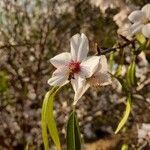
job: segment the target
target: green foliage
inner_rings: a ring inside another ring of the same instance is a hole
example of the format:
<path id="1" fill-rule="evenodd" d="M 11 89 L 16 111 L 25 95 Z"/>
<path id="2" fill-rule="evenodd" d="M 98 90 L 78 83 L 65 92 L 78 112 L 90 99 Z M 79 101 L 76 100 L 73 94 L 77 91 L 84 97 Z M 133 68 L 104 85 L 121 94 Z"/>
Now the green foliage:
<path id="1" fill-rule="evenodd" d="M 115 73 L 115 76 L 118 76 L 116 77 L 121 76 L 122 67 L 124 63 L 124 54 L 123 49 L 120 49 L 119 54 L 121 57 L 118 67 Z"/>
<path id="2" fill-rule="evenodd" d="M 115 134 L 117 134 L 125 124 L 126 123 L 128 118 L 131 111 L 131 94 L 128 94 L 127 102 L 126 105 L 126 109 L 124 115 L 119 124 L 115 132 Z"/>
<path id="3" fill-rule="evenodd" d="M 29 143 L 27 143 L 24 149 L 25 150 L 29 150 Z"/>
<path id="4" fill-rule="evenodd" d="M 139 47 L 136 51 L 135 49 L 135 54 L 137 55 L 141 53 L 143 50 L 150 49 L 150 39 L 145 38 L 143 34 L 140 33 L 136 35 L 136 39 L 139 45 Z"/>
<path id="5" fill-rule="evenodd" d="M 127 144 L 123 144 L 121 148 L 121 150 L 128 150 L 129 148 Z"/>
<path id="6" fill-rule="evenodd" d="M 73 110 L 70 115 L 68 120 L 67 127 L 67 150 L 81 150 L 81 140 L 79 126 L 76 116 L 75 112 L 73 111 L 75 110 Z"/>
<path id="7" fill-rule="evenodd" d="M 131 87 L 135 85 L 136 85 L 136 75 L 135 77 L 136 70 L 136 66 L 135 62 L 132 62 L 129 66 L 127 70 L 126 77 L 128 86 Z"/>
<path id="8" fill-rule="evenodd" d="M 42 133 L 44 144 L 45 150 L 49 150 L 49 146 L 48 137 L 47 128 L 52 139 L 58 150 L 62 149 L 60 147 L 60 142 L 57 129 L 55 119 L 54 121 L 53 110 L 53 105 L 54 97 L 57 92 L 60 89 L 58 88 L 53 88 L 48 92 L 46 94 L 43 102 L 42 111 Z"/>
<path id="9" fill-rule="evenodd" d="M 123 91 L 125 91 L 127 94 L 129 92 L 129 88 L 128 84 L 127 84 L 125 79 L 123 79 L 120 77 L 115 77 L 119 82 L 121 84 Z"/>
<path id="10" fill-rule="evenodd" d="M 114 52 L 111 52 L 109 59 L 109 67 L 111 71 L 113 70 L 113 66 L 115 62 L 114 61 Z"/>
<path id="11" fill-rule="evenodd" d="M 140 45 L 144 45 L 146 41 L 146 39 L 142 33 L 140 33 L 136 35 L 136 39 L 139 43 Z"/>
<path id="12" fill-rule="evenodd" d="M 0 92 L 5 92 L 7 90 L 8 86 L 8 82 L 7 73 L 4 71 L 0 71 Z"/>

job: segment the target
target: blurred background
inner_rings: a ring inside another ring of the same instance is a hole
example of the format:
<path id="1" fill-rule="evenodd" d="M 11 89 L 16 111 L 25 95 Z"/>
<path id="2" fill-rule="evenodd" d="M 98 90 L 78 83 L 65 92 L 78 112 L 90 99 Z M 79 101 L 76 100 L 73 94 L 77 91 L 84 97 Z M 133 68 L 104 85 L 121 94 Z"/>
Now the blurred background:
<path id="1" fill-rule="evenodd" d="M 57 54 L 66 51 L 70 51 L 70 39 L 72 35 L 82 32 L 86 34 L 90 42 L 90 54 L 97 53 L 93 47 L 95 42 L 101 47 L 111 47 L 118 42 L 118 38 L 117 30 L 121 27 L 129 23 L 127 17 L 132 10 L 139 9 L 150 1 L 148 0 L 31 0 L 1 0 L 0 3 L 0 150 L 22 150 L 28 145 L 30 150 L 44 150 L 41 133 L 41 109 L 44 95 L 50 88 L 46 81 L 51 77 L 51 74 L 54 69 L 48 60 Z M 77 114 L 80 122 L 80 126 L 86 149 L 93 150 L 118 150 L 122 147 L 132 149 L 146 150 L 150 149 L 150 84 L 149 53 L 148 50 L 141 54 L 137 60 L 137 71 L 136 75 L 138 79 L 139 83 L 133 96 L 132 109 L 129 119 L 126 125 L 118 135 L 113 134 L 122 116 L 125 109 L 125 105 L 126 97 L 117 81 L 113 81 L 113 84 L 105 87 L 90 88 L 77 104 Z M 65 143 L 66 125 L 67 117 L 70 111 L 70 107 L 72 103 L 74 93 L 70 85 L 66 85 L 63 89 L 56 97 L 55 104 L 55 108 L 54 112 L 61 139 L 61 143 Z M 113 68 L 116 68 L 120 58 L 118 51 L 115 54 L 115 62 Z M 130 64 L 129 55 L 125 56 L 124 70 L 126 70 L 126 65 Z M 107 54 L 108 60 L 111 55 Z"/>

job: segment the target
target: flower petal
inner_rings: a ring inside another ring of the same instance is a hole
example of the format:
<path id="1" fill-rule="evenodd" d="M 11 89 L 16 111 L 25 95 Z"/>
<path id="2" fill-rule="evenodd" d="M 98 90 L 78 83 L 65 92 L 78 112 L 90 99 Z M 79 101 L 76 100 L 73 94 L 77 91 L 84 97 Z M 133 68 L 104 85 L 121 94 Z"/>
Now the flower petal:
<path id="1" fill-rule="evenodd" d="M 111 82 L 111 78 L 109 74 L 108 73 L 104 73 L 100 72 L 96 75 L 96 78 L 98 78 L 98 82 L 100 83 L 97 83 L 101 86 L 105 86 L 110 84 Z"/>
<path id="2" fill-rule="evenodd" d="M 50 62 L 57 68 L 67 65 L 71 59 L 71 54 L 67 52 L 66 52 L 59 54 L 54 57 L 50 59 Z"/>
<path id="3" fill-rule="evenodd" d="M 83 61 L 82 62 L 80 65 L 81 67 L 81 72 L 80 70 L 79 75 L 83 78 L 88 78 L 92 76 L 97 69 L 99 64 L 100 58 L 99 56 L 91 56 L 93 57 L 88 57 Z"/>
<path id="4" fill-rule="evenodd" d="M 79 90 L 75 92 L 73 105 L 77 105 L 76 104 L 78 101 L 88 89 L 90 86 L 89 84 L 85 84 L 85 85 L 78 89 Z"/>
<path id="5" fill-rule="evenodd" d="M 132 23 L 141 22 L 142 23 L 144 21 L 146 16 L 145 17 L 145 13 L 141 12 L 143 11 L 137 10 L 135 11 L 133 11 L 128 17 L 128 18 Z"/>
<path id="6" fill-rule="evenodd" d="M 100 64 L 98 68 L 99 71 L 103 72 L 107 72 L 108 70 L 108 65 L 107 60 L 105 55 L 101 55 L 100 57 L 100 61 L 99 64 Z"/>
<path id="7" fill-rule="evenodd" d="M 82 96 L 90 86 L 89 84 L 86 84 L 86 80 L 82 78 L 81 77 L 76 75 L 74 78 L 75 79 L 71 79 L 71 83 L 75 92 L 73 105 L 75 105 L 77 102 Z"/>
<path id="8" fill-rule="evenodd" d="M 55 70 L 51 78 L 48 80 L 48 84 L 52 86 L 62 86 L 68 83 L 69 82 L 68 77 L 68 68 L 66 67 L 61 67 L 63 68 L 59 68 Z"/>
<path id="9" fill-rule="evenodd" d="M 135 35 L 137 33 L 141 32 L 142 26 L 144 26 L 140 23 L 133 23 L 135 24 L 131 25 L 130 29 L 131 33 L 131 35 Z"/>
<path id="10" fill-rule="evenodd" d="M 150 18 L 150 4 L 145 5 L 142 9 L 142 12 L 144 12 L 147 18 Z"/>
<path id="11" fill-rule="evenodd" d="M 132 36 L 130 31 L 131 25 L 132 24 L 127 24 L 127 25 L 120 27 L 117 31 L 118 34 L 123 36 L 127 38 L 128 40 L 132 40 Z"/>
<path id="12" fill-rule="evenodd" d="M 142 27 L 142 32 L 144 36 L 150 39 L 150 23 L 145 25 Z"/>
<path id="13" fill-rule="evenodd" d="M 80 43 L 81 43 L 81 39 L 80 34 L 75 34 L 75 35 L 71 37 L 71 42 L 70 40 L 71 48 L 71 56 L 72 60 L 76 61 L 78 56 L 78 52 Z"/>
<path id="14" fill-rule="evenodd" d="M 71 83 L 75 92 L 80 88 L 82 87 L 86 80 L 85 79 L 80 77 L 81 76 L 75 75 L 74 74 L 74 79 L 71 79 Z"/>
<path id="15" fill-rule="evenodd" d="M 80 62 L 87 57 L 87 56 L 89 49 L 89 44 L 88 39 L 85 34 L 82 33 L 81 36 L 81 41 L 79 47 L 78 54 L 78 58 L 76 59 Z"/>
<path id="16" fill-rule="evenodd" d="M 69 82 L 67 77 L 65 76 L 53 76 L 48 80 L 48 84 L 52 86 L 62 86 L 68 83 Z"/>

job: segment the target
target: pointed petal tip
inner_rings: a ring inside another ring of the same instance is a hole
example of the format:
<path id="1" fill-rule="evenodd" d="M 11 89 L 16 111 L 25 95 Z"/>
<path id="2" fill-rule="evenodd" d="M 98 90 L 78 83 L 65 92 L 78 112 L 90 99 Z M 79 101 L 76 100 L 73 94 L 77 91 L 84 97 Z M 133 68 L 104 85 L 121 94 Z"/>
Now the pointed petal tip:
<path id="1" fill-rule="evenodd" d="M 75 39 L 80 37 L 80 35 L 81 34 L 78 33 L 74 34 L 71 38 L 71 39 Z"/>
<path id="2" fill-rule="evenodd" d="M 143 6 L 142 10 L 146 15 L 149 19 L 150 15 L 150 3 L 148 4 L 147 4 L 144 6 Z"/>
<path id="3" fill-rule="evenodd" d="M 86 33 L 81 33 L 81 36 L 88 38 L 87 37 L 85 34 Z"/>
<path id="4" fill-rule="evenodd" d="M 51 79 L 52 78 L 48 79 L 47 84 L 49 84 L 50 86 L 54 86 L 52 85 L 51 84 Z"/>
<path id="5" fill-rule="evenodd" d="M 75 106 L 77 103 L 77 101 L 74 101 L 72 105 Z"/>

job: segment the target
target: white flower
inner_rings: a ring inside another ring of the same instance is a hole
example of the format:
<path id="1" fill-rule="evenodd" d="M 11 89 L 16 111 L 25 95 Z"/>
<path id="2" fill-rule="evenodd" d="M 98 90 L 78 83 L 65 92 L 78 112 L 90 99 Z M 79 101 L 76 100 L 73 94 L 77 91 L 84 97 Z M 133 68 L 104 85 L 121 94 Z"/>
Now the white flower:
<path id="1" fill-rule="evenodd" d="M 74 35 L 71 39 L 71 53 L 65 52 L 58 55 L 57 55 L 51 59 L 50 58 L 50 62 L 56 67 L 56 69 L 52 75 L 52 76 L 48 81 L 48 83 L 52 86 L 62 86 L 66 84 L 71 80 L 71 83 L 75 91 L 76 92 L 82 85 L 84 81 L 85 83 L 86 78 L 87 78 L 91 77 L 97 68 L 99 64 L 99 58 L 98 56 L 94 56 L 88 57 L 87 56 L 89 49 L 89 45 L 87 37 L 82 33 L 81 35 L 79 34 Z"/>
<path id="2" fill-rule="evenodd" d="M 128 6 L 124 6 L 120 11 L 120 12 L 116 14 L 113 18 L 113 19 L 118 27 L 123 27 L 125 25 L 129 24 L 128 15 L 130 11 L 130 8 Z"/>
<path id="3" fill-rule="evenodd" d="M 131 22 L 133 23 L 130 29 L 131 30 L 131 34 L 134 35 L 137 33 L 142 33 L 145 37 L 150 38 L 150 4 L 145 5 L 141 10 L 139 10 L 134 11 L 128 16 L 130 17 L 128 17 Z"/>
<path id="4" fill-rule="evenodd" d="M 82 86 L 78 87 L 79 86 L 73 87 L 75 91 L 75 94 L 74 101 L 73 105 L 75 105 L 77 102 L 87 90 L 90 86 L 103 86 L 107 85 L 111 83 L 111 79 L 109 74 L 108 73 L 108 69 L 107 60 L 105 56 L 104 55 L 100 55 L 102 56 L 99 56 L 99 65 L 92 76 L 86 80 L 82 81 L 80 82 L 82 82 Z"/>
<path id="5" fill-rule="evenodd" d="M 101 9 L 102 13 L 106 13 L 104 12 L 109 8 L 113 9 L 118 8 L 125 6 L 125 4 L 123 0 L 90 0 L 90 3 L 95 6 L 98 7 L 100 7 L 100 11 Z"/>
<path id="6" fill-rule="evenodd" d="M 131 28 L 131 24 L 129 23 L 127 23 L 125 24 L 117 30 L 117 32 L 118 34 L 123 36 L 127 38 L 128 40 L 132 40 L 133 38 L 131 34 L 131 30 L 130 32 Z"/>

